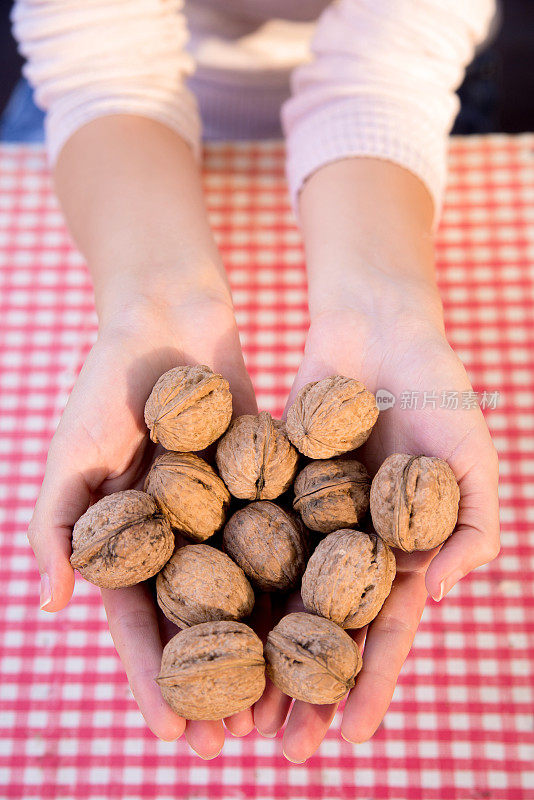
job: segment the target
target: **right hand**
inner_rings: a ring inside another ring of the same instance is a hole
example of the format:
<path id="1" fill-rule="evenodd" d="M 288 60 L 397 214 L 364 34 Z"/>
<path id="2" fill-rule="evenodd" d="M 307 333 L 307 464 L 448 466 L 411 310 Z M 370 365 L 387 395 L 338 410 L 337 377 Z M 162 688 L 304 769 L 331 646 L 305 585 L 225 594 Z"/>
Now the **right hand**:
<path id="1" fill-rule="evenodd" d="M 204 363 L 228 378 L 234 401 L 234 414 L 256 413 L 254 392 L 244 364 L 233 312 L 228 302 L 210 299 L 196 301 L 169 312 L 167 304 L 145 306 L 106 322 L 81 371 L 50 446 L 44 478 L 28 533 L 41 575 L 41 607 L 48 612 L 59 611 L 70 601 L 74 585 L 74 573 L 70 564 L 72 527 L 93 501 L 104 495 L 132 487 L 141 488 L 154 451 L 144 421 L 144 405 L 153 385 L 161 374 L 179 364 Z M 146 583 L 129 588 L 101 591 L 113 640 L 124 666 L 132 692 L 149 727 L 159 739 L 174 740 L 184 733 L 190 745 L 202 758 L 213 758 L 225 743 L 222 722 L 186 722 L 167 706 L 154 679 L 158 675 L 163 645 L 177 630 L 161 620 Z M 252 712 L 248 710 L 225 721 L 227 728 L 235 735 L 246 735 L 253 727 Z"/>

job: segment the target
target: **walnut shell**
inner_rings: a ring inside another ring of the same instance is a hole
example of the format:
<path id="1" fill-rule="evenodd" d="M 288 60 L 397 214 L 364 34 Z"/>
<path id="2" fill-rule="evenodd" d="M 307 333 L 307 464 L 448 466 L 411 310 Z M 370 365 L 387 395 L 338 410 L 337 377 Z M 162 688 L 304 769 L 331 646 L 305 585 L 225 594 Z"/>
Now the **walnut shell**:
<path id="1" fill-rule="evenodd" d="M 459 488 L 453 473 L 448 463 L 436 457 L 414 456 L 403 454 L 393 454 L 384 461 L 372 482 L 370 500 L 372 520 L 376 531 L 387 544 L 408 552 L 431 549 L 443 543 L 452 533 L 456 525 L 460 497 Z"/>
<path id="2" fill-rule="evenodd" d="M 304 571 L 309 551 L 307 532 L 298 518 L 269 501 L 256 501 L 237 511 L 228 521 L 223 531 L 223 545 L 225 550 L 241 567 L 254 586 L 263 591 L 284 591 L 294 587 L 298 582 Z"/>
<path id="3" fill-rule="evenodd" d="M 310 559 L 302 580 L 301 594 L 305 608 L 310 612 L 326 617 L 343 628 L 360 628 L 371 622 L 377 615 L 390 592 L 395 573 L 395 558 L 393 552 L 378 536 L 352 530 L 340 530 L 329 534 L 319 544 Z"/>
<path id="4" fill-rule="evenodd" d="M 177 550 L 158 575 L 156 583 L 158 604 L 168 619 L 180 627 L 187 627 L 201 623 L 219 620 L 237 620 L 250 615 L 254 605 L 254 592 L 242 569 L 233 562 L 227 555 L 208 545 L 201 544 L 183 546 Z"/>
<path id="5" fill-rule="evenodd" d="M 144 489 L 153 497 L 173 528 L 177 529 L 187 537 L 196 541 L 203 541 L 208 538 L 224 524 L 230 501 L 230 496 L 223 482 L 206 462 L 195 454 L 167 452 L 156 458 L 147 476 Z"/>
<path id="6" fill-rule="evenodd" d="M 219 473 L 230 491 L 236 498 L 252 500 L 275 499 L 289 488 L 296 474 L 298 461 L 298 454 L 286 435 L 284 424 L 280 421 L 273 419 L 267 411 L 256 415 L 244 415 L 235 419 L 217 445 L 216 460 Z"/>
<path id="7" fill-rule="evenodd" d="M 359 381 L 341 376 L 333 376 L 305 385 L 299 392 L 287 415 L 286 427 L 289 438 L 301 453 L 313 459 L 328 459 L 358 448 L 367 440 L 378 417 L 378 411 L 374 395 Z"/>
<path id="8" fill-rule="evenodd" d="M 176 367 L 163 374 L 155 384 L 145 406 L 145 420 L 153 442 L 159 442 L 168 450 L 183 452 L 199 451 L 206 448 L 223 434 L 229 425 L 232 414 L 232 399 L 227 380 L 204 365 Z"/>
<path id="9" fill-rule="evenodd" d="M 171 557 L 174 547 L 174 537 L 168 522 L 161 513 L 152 497 L 140 491 L 126 490 L 105 496 L 89 508 L 85 514 L 77 521 L 73 528 L 71 564 L 90 582 L 102 588 L 118 588 L 135 585 L 155 575 Z"/>
<path id="10" fill-rule="evenodd" d="M 369 507 L 370 478 L 366 469 L 359 461 L 342 458 L 334 460 L 321 460 L 309 463 L 297 476 L 294 486 L 295 497 L 292 506 L 300 515 L 305 525 L 310 529 L 324 533 L 328 533 L 342 528 L 355 527 L 366 513 Z"/>
<path id="11" fill-rule="evenodd" d="M 215 621 L 200 624 L 182 631 L 172 638 L 163 650 L 160 674 L 156 680 L 160 687 L 164 699 L 180 716 L 192 720 L 217 720 L 249 708 L 262 695 L 265 684 L 265 668 L 261 641 L 251 629 L 242 623 L 231 621 Z"/>
<path id="12" fill-rule="evenodd" d="M 288 696 L 314 704 L 330 704 L 341 700 L 355 683 L 355 678 L 362 666 L 362 658 L 358 647 L 348 634 L 328 619 L 302 612 L 286 615 L 268 635 L 264 651 L 266 662 L 266 674 L 277 687 Z"/>

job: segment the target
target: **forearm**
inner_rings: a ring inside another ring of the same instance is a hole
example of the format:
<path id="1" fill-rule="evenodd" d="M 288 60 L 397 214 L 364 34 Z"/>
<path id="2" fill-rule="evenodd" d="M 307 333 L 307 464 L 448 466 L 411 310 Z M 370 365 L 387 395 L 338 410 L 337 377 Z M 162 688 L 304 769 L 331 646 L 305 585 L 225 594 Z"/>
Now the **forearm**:
<path id="1" fill-rule="evenodd" d="M 441 306 L 435 280 L 432 227 L 433 211 L 432 199 L 422 183 L 408 171 L 388 161 L 370 158 L 351 158 L 327 164 L 312 175 L 303 187 L 300 197 L 300 213 L 308 273 L 310 311 L 312 319 L 323 313 L 336 312 L 350 307 L 365 315 L 379 316 L 391 310 L 409 314 L 412 308 L 441 325 Z"/>
<path id="2" fill-rule="evenodd" d="M 55 171 L 56 188 L 69 228 L 78 247 L 86 259 L 93 278 L 97 311 L 101 320 L 106 320 L 136 304 L 155 304 L 159 306 L 176 306 L 206 298 L 231 303 L 228 286 L 208 221 L 199 171 L 189 146 L 172 130 L 155 121 L 133 116 L 111 116 L 99 118 L 78 130 L 67 143 L 60 154 Z"/>

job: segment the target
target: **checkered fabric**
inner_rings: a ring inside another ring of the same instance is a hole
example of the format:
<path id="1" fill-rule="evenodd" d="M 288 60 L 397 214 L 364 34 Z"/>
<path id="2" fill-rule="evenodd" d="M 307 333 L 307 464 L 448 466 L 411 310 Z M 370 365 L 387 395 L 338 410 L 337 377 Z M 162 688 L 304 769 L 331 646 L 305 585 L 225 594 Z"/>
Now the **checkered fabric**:
<path id="1" fill-rule="evenodd" d="M 229 737 L 222 755 L 208 764 L 197 759 L 184 742 L 160 743 L 148 732 L 135 706 L 109 636 L 96 588 L 80 579 L 73 602 L 57 616 L 38 613 L 38 574 L 24 534 L 43 473 L 47 446 L 69 390 L 96 332 L 90 282 L 80 256 L 73 251 L 52 193 L 42 149 L 29 147 L 0 148 L 0 316 L 0 508 L 2 602 L 0 606 L 0 798 L 40 799 L 181 798 L 254 798 L 263 800 L 313 798 L 520 800 L 534 798 L 534 601 L 532 579 L 534 560 L 534 297 L 534 136 L 457 139 L 452 142 L 450 183 L 438 240 L 439 276 L 451 341 L 464 361 L 477 391 L 500 392 L 496 407 L 485 410 L 501 459 L 503 554 L 497 561 L 466 579 L 439 605 L 430 601 L 385 722 L 372 741 L 355 747 L 340 739 L 338 718 L 318 753 L 304 766 L 293 766 L 283 759 L 279 739 L 263 740 L 251 733 L 244 741 Z M 300 238 L 289 210 L 284 181 L 282 146 L 270 144 L 213 145 L 206 150 L 205 181 L 212 222 L 230 275 L 247 360 L 262 407 L 279 414 L 301 357 L 307 326 L 305 275 Z"/>

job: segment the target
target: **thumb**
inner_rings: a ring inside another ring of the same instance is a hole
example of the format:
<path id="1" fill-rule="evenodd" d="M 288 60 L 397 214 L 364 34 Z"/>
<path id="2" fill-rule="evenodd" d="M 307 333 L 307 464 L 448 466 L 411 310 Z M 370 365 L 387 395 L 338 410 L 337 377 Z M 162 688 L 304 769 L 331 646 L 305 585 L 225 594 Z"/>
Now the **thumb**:
<path id="1" fill-rule="evenodd" d="M 70 600 L 74 586 L 74 572 L 70 563 L 72 527 L 89 506 L 92 494 L 90 482 L 84 474 L 65 463 L 61 455 L 62 448 L 52 444 L 42 485 L 28 530 L 28 538 L 35 555 L 41 577 L 40 608 L 50 613 L 62 609 Z M 101 478 L 95 481 L 95 485 L 100 482 Z"/>
<path id="2" fill-rule="evenodd" d="M 231 339 L 217 355 L 212 364 L 213 369 L 223 375 L 229 382 L 233 403 L 233 413 L 234 417 L 246 414 L 257 414 L 258 408 L 253 385 L 245 364 L 237 330 L 231 332 Z"/>
<path id="3" fill-rule="evenodd" d="M 498 468 L 496 456 L 490 447 L 485 457 L 459 480 L 460 491 L 461 495 L 457 528 L 431 562 L 426 573 L 426 584 L 428 592 L 434 599 L 439 601 L 451 590 L 454 585 L 472 570 L 496 558 L 500 550 L 498 486 Z"/>
<path id="4" fill-rule="evenodd" d="M 283 419 L 285 419 L 288 411 L 301 389 L 307 384 L 314 381 L 318 381 L 331 376 L 337 371 L 327 362 L 305 356 L 298 371 L 289 394 L 283 414 Z"/>

